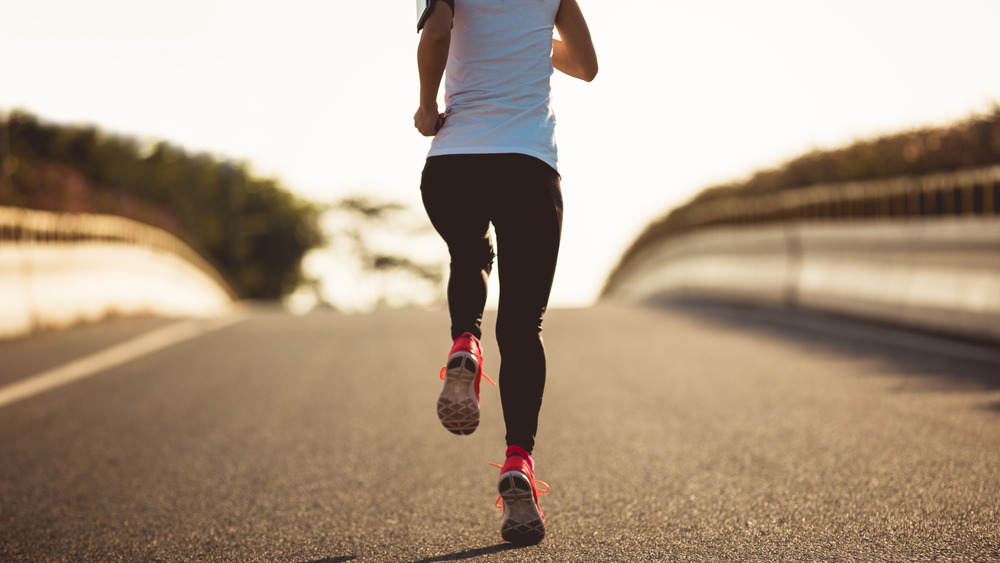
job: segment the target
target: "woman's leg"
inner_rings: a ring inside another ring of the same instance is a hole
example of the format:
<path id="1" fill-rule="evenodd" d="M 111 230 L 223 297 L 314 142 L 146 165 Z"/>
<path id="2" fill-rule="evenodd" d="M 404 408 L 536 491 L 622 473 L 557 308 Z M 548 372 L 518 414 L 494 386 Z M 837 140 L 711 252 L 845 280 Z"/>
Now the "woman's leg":
<path id="1" fill-rule="evenodd" d="M 448 297 L 453 339 L 467 331 L 480 338 L 482 312 L 485 305 L 487 281 L 495 254 L 488 229 L 491 220 L 498 238 L 500 271 L 500 293 L 496 334 L 501 356 L 499 382 L 507 433 L 506 444 L 519 446 L 530 454 L 533 448 L 546 376 L 546 360 L 540 332 L 554 275 L 560 240 L 563 208 L 559 174 L 541 160 L 521 154 L 490 154 L 486 155 L 453 155 L 428 158 L 422 175 L 421 190 L 425 208 L 432 223 L 448 246 L 451 257 Z"/>
<path id="2" fill-rule="evenodd" d="M 518 445 L 530 454 L 533 448 L 546 376 L 546 358 L 541 336 L 542 322 L 548 301 L 554 276 L 561 234 L 563 204 L 558 173 L 542 161 L 525 155 L 496 155 L 502 162 L 496 169 L 497 177 L 502 183 L 493 191 L 492 220 L 497 238 L 500 293 L 496 334 L 502 357 L 499 383 L 507 435 L 507 446 Z"/>
<path id="3" fill-rule="evenodd" d="M 495 254 L 489 232 L 489 210 L 482 181 L 483 173 L 479 155 L 448 155 L 428 158 L 422 174 L 421 191 L 426 212 L 434 227 L 447 244 L 450 255 L 450 270 L 447 294 L 451 325 L 451 335 L 454 340 L 466 331 L 481 339 L 481 321 L 487 294 L 487 281 L 491 271 Z"/>

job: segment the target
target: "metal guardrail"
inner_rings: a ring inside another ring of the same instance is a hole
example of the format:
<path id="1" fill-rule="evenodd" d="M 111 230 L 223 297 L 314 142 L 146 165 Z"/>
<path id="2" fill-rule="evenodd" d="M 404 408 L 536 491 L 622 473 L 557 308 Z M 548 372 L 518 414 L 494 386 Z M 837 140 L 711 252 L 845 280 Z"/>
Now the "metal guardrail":
<path id="1" fill-rule="evenodd" d="M 693 205 L 679 210 L 649 226 L 625 253 L 606 283 L 603 292 L 607 292 L 633 261 L 648 249 L 673 237 L 707 227 L 722 226 L 750 226 L 780 222 L 825 221 L 851 221 L 892 218 L 900 219 L 939 216 L 1000 216 L 1000 165 L 919 176 L 860 182 L 817 185 L 770 194 L 734 196 Z"/>
<path id="2" fill-rule="evenodd" d="M 680 212 L 670 221 L 676 223 L 675 230 L 685 230 L 713 224 L 749 224 L 796 219 L 820 220 L 827 219 L 861 219 L 929 215 L 969 215 L 1000 214 L 1000 165 L 988 167 L 914 177 L 904 177 L 882 180 L 812 186 L 774 194 L 735 197 L 705 203 Z"/>
<path id="3" fill-rule="evenodd" d="M 193 265 L 212 279 L 235 300 L 236 296 L 230 285 L 208 261 L 175 236 L 161 229 L 119 216 L 81 213 L 59 213 L 29 209 L 0 206 L 0 245 L 19 244 L 115 243 L 124 244 L 172 253 Z"/>
<path id="4" fill-rule="evenodd" d="M 713 225 L 747 225 L 794 220 L 850 220 L 937 215 L 1000 215 L 1000 165 L 921 176 L 848 183 L 818 185 L 771 194 L 736 196 L 695 205 L 677 212 L 653 225 L 640 236 L 627 256 L 650 243 L 677 234 Z"/>

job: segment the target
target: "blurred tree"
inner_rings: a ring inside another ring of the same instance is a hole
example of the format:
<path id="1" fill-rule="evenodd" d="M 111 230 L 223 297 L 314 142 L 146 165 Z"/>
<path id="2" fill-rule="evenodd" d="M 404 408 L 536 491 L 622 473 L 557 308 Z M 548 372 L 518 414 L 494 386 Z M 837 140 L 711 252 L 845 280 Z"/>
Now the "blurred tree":
<path id="1" fill-rule="evenodd" d="M 105 213 L 122 215 L 173 232 L 221 269 L 239 295 L 247 298 L 276 299 L 290 292 L 302 281 L 301 261 L 306 252 L 325 241 L 319 225 L 320 208 L 295 196 L 273 180 L 251 178 L 246 166 L 203 153 L 191 154 L 166 142 L 155 143 L 146 150 L 135 138 L 105 134 L 93 126 L 64 126 L 44 123 L 25 111 L 11 111 L 3 122 L 3 186 L 0 190 L 0 204 L 59 211 Z"/>
<path id="2" fill-rule="evenodd" d="M 405 205 L 395 202 L 376 201 L 365 196 L 348 196 L 329 207 L 328 211 L 333 227 L 331 237 L 340 243 L 340 256 L 355 262 L 359 278 L 355 285 L 366 288 L 370 293 L 369 298 L 376 307 L 413 305 L 420 301 L 414 296 L 431 294 L 433 303 L 440 303 L 444 297 L 444 264 L 439 262 L 424 262 L 407 255 L 407 242 L 412 242 L 415 237 L 433 232 L 428 223 L 421 221 L 415 225 L 407 220 L 409 210 Z"/>

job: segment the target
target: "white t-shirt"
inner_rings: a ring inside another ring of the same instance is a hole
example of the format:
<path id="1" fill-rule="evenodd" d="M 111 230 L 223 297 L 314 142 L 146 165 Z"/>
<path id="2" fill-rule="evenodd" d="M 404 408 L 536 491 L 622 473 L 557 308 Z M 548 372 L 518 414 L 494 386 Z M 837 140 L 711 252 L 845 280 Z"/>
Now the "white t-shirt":
<path id="1" fill-rule="evenodd" d="M 561 0 L 456 0 L 456 5 L 445 79 L 445 123 L 434 138 L 428 156 L 456 154 L 519 153 L 538 158 L 557 170 L 557 148 L 555 138 L 555 117 L 550 106 L 551 53 L 554 21 Z"/>

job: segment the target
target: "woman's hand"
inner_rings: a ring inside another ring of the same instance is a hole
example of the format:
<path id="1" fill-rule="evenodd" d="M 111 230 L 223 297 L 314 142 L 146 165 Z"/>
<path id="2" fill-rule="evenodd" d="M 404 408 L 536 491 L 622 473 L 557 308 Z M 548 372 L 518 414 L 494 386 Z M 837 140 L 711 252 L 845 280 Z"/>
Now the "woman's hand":
<path id="1" fill-rule="evenodd" d="M 443 125 L 445 116 L 443 113 L 439 113 L 436 103 L 431 107 L 419 107 L 414 116 L 414 126 L 423 136 L 434 136 Z"/>

